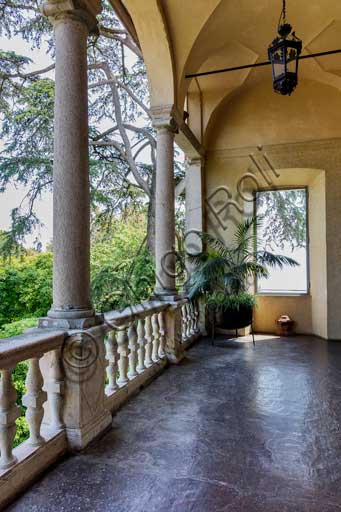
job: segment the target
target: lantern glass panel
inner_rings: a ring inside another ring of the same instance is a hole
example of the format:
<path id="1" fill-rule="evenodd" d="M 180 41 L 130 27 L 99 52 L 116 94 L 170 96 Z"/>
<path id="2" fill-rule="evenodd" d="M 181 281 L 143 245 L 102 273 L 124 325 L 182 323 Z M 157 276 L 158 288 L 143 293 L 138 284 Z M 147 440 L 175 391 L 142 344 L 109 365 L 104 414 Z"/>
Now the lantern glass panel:
<path id="1" fill-rule="evenodd" d="M 275 79 L 285 74 L 286 68 L 285 55 L 284 48 L 282 47 L 278 47 L 277 49 L 273 51 L 272 55 L 272 59 L 273 74 Z"/>
<path id="2" fill-rule="evenodd" d="M 286 49 L 286 53 L 287 57 L 286 56 L 287 64 L 287 71 L 292 73 L 296 73 L 297 69 L 297 65 L 298 53 L 297 48 L 292 47 L 288 46 Z"/>

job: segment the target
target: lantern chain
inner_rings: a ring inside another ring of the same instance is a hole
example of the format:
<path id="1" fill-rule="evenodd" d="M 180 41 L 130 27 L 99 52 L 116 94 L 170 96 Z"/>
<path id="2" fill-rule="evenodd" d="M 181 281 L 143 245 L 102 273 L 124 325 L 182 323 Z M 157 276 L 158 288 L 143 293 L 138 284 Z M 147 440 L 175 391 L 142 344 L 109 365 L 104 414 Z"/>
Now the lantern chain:
<path id="1" fill-rule="evenodd" d="M 278 26 L 285 25 L 287 21 L 286 18 L 286 0 L 283 0 L 283 5 L 281 13 L 278 24 Z"/>

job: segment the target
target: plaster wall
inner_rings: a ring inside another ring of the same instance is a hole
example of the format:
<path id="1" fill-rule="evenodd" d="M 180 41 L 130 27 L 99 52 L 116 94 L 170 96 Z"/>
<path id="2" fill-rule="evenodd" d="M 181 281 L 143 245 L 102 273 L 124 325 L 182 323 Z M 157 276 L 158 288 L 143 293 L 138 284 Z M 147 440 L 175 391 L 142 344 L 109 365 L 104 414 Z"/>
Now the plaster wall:
<path id="1" fill-rule="evenodd" d="M 311 305 L 312 311 L 312 332 L 324 338 L 328 338 L 327 293 L 327 258 L 326 235 L 326 201 L 325 178 L 325 172 L 321 172 L 311 182 L 309 188 L 309 223 L 310 241 L 309 245 L 310 249 L 310 288 L 312 301 Z"/>
<path id="2" fill-rule="evenodd" d="M 329 86 L 308 82 L 290 98 L 283 98 L 268 91 L 264 84 L 242 91 L 229 102 L 221 105 L 214 117 L 214 121 L 206 135 L 208 150 L 205 168 L 206 200 L 219 214 L 215 215 L 210 207 L 206 208 L 206 229 L 227 240 L 232 232 L 231 226 L 239 221 L 246 212 L 250 213 L 251 204 L 238 194 L 238 181 L 250 170 L 257 180 L 244 179 L 241 189 L 249 197 L 248 190 L 278 186 L 307 186 L 309 191 L 310 277 L 311 286 L 310 293 L 305 296 L 258 296 L 258 308 L 256 312 L 256 329 L 265 332 L 274 332 L 276 318 L 286 312 L 297 321 L 297 332 L 318 335 L 326 338 L 341 339 L 341 320 L 338 312 L 341 301 L 341 237 L 339 230 L 341 215 L 341 110 L 341 93 Z M 268 170 L 266 176 L 272 183 L 268 184 L 249 158 L 252 153 L 261 161 L 264 153 L 270 158 L 276 173 Z M 235 204 L 223 209 L 228 193 Z M 228 187 L 216 193 L 217 187 Z M 263 151 L 259 152 L 256 146 L 263 146 Z"/>

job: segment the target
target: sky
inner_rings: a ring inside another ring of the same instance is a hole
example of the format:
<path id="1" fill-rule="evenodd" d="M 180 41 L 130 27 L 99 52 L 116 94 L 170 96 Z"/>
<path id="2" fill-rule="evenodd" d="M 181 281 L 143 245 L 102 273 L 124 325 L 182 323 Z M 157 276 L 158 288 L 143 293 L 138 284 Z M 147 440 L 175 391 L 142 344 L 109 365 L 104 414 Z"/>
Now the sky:
<path id="1" fill-rule="evenodd" d="M 8 51 L 13 51 L 31 58 L 34 62 L 27 69 L 31 71 L 42 68 L 50 64 L 51 60 L 47 54 L 46 48 L 31 50 L 30 45 L 18 37 L 9 39 L 2 37 L 0 39 L 0 49 Z M 43 222 L 44 226 L 31 235 L 26 237 L 25 245 L 29 247 L 33 245 L 35 238 L 39 235 L 44 249 L 52 238 L 52 193 L 44 193 L 38 202 L 35 210 L 39 219 Z M 18 206 L 18 203 L 25 197 L 25 187 L 18 185 L 17 186 L 11 185 L 4 193 L 0 194 L 0 230 L 7 230 L 10 226 L 10 215 L 13 208 Z M 44 76 L 53 77 L 53 72 Z M 0 141 L 0 147 L 3 147 L 3 141 Z"/>
<path id="2" fill-rule="evenodd" d="M 39 237 L 43 251 L 52 239 L 53 214 L 52 209 L 52 193 L 46 192 L 41 195 L 40 199 L 36 201 L 35 212 L 37 216 L 43 225 L 35 230 L 32 234 L 26 237 L 24 244 L 27 248 L 33 246 L 36 238 Z M 30 45 L 20 37 L 8 39 L 3 37 L 0 40 L 0 49 L 8 51 L 15 51 L 30 58 L 34 62 L 26 68 L 27 72 L 43 68 L 51 64 L 51 60 L 47 52 L 47 46 L 32 51 Z M 11 219 L 11 210 L 16 207 L 25 196 L 25 186 L 12 184 L 5 192 L 0 195 L 0 230 L 5 230 L 10 227 Z M 125 49 L 125 60 L 126 66 L 130 66 L 136 61 L 136 57 L 129 49 Z M 139 158 L 147 163 L 151 162 L 148 149 L 147 150 L 141 152 Z M 54 78 L 54 71 L 44 74 L 45 77 Z M 104 122 L 100 125 L 104 130 L 110 127 Z M 0 140 L 0 151 L 3 146 L 3 141 Z"/>

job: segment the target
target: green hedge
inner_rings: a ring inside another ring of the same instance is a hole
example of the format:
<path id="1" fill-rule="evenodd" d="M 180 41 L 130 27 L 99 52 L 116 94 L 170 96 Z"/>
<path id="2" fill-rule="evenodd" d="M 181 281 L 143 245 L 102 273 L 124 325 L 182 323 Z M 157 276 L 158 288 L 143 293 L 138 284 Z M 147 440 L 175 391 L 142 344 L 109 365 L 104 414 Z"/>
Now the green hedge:
<path id="1" fill-rule="evenodd" d="M 50 307 L 52 300 L 52 253 L 44 253 L 42 254 L 31 254 L 18 258 L 12 258 L 10 261 L 0 264 L 0 326 L 26 318 L 44 316 Z"/>
<path id="2" fill-rule="evenodd" d="M 37 326 L 38 318 L 24 318 L 24 319 L 9 323 L 3 324 L 0 330 L 0 338 L 7 338 L 21 334 L 27 329 L 33 327 Z"/>
<path id="3" fill-rule="evenodd" d="M 25 412 L 26 408 L 22 405 L 22 398 L 26 391 L 25 382 L 28 369 L 28 365 L 26 361 L 18 363 L 13 371 L 12 376 L 14 385 L 17 395 L 17 399 L 16 401 L 21 410 L 21 416 L 16 421 L 17 428 L 13 446 L 17 446 L 29 437 L 29 430 L 27 422 L 25 418 Z M 37 322 L 37 318 L 28 318 L 8 324 L 4 324 L 0 330 L 0 338 L 6 338 L 21 334 L 28 328 L 36 326 Z"/>

